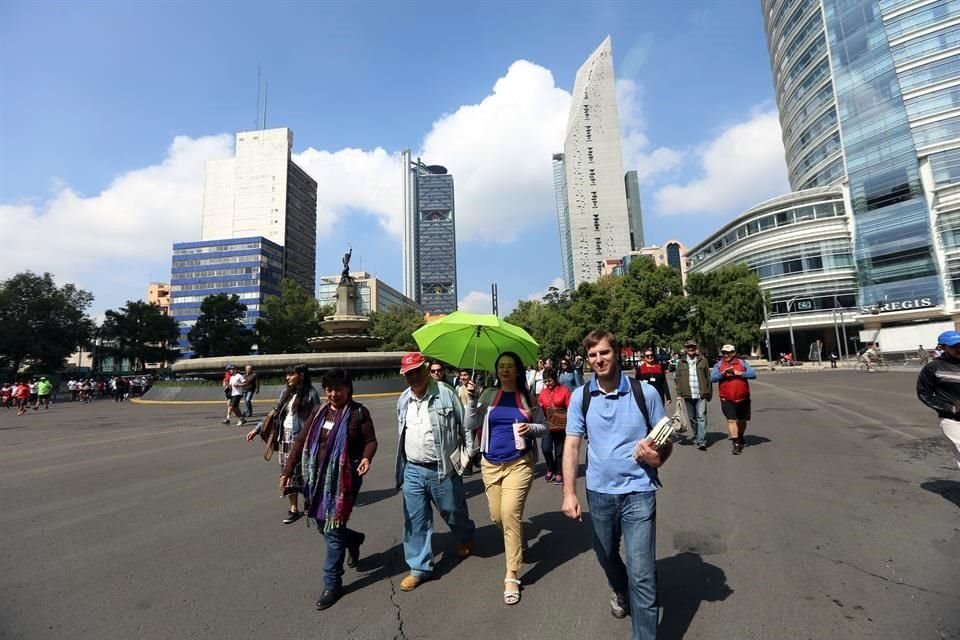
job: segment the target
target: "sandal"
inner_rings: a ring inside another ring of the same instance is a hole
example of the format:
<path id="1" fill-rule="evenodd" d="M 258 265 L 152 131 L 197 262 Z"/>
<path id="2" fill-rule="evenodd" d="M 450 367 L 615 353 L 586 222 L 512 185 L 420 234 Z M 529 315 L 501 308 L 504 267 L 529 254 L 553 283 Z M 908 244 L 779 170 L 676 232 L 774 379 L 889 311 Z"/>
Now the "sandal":
<path id="1" fill-rule="evenodd" d="M 507 578 L 503 580 L 505 584 L 511 583 L 517 585 L 518 589 L 517 591 L 504 591 L 504 595 L 503 597 L 505 605 L 515 605 L 520 601 L 521 597 L 520 591 L 521 581 L 518 579 Z"/>

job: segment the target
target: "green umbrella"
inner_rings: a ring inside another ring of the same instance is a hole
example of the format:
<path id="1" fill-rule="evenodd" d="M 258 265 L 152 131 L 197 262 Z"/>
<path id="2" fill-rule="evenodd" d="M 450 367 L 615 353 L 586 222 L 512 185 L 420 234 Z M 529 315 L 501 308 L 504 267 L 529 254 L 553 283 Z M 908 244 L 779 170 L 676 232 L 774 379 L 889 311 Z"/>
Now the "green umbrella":
<path id="1" fill-rule="evenodd" d="M 519 355 L 524 365 L 533 364 L 538 358 L 539 345 L 524 329 L 506 322 L 491 314 L 474 314 L 458 311 L 441 319 L 423 326 L 412 334 L 423 355 L 440 360 L 456 367 L 494 371 L 496 359 L 502 352 L 511 351 Z"/>

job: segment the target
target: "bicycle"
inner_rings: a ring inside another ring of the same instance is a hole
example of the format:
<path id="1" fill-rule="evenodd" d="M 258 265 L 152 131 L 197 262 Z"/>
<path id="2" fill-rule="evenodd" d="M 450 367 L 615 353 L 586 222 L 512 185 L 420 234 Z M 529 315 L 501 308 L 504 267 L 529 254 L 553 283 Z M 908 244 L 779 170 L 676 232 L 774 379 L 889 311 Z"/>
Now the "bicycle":
<path id="1" fill-rule="evenodd" d="M 867 362 L 861 362 L 858 366 L 858 371 L 866 373 L 872 370 L 873 371 L 884 373 L 889 371 L 889 364 L 882 360 L 878 359 L 870 363 L 869 369 Z"/>

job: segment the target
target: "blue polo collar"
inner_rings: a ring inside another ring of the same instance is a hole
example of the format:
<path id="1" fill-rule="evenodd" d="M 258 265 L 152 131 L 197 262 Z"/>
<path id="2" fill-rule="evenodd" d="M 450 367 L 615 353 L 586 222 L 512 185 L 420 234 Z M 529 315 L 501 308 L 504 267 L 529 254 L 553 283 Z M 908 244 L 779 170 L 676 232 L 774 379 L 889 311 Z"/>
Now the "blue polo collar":
<path id="1" fill-rule="evenodd" d="M 631 392 L 630 383 L 625 373 L 621 371 L 620 383 L 616 391 L 617 395 L 623 395 Z M 595 375 L 591 380 L 589 384 L 590 394 L 599 394 L 603 393 L 599 387 L 598 380 Z"/>

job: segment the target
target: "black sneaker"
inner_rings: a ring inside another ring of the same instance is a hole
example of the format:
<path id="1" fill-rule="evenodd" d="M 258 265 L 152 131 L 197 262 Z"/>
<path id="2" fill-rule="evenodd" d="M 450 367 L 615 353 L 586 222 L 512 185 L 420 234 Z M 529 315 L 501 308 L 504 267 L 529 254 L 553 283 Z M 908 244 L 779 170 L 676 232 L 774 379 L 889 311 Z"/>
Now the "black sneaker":
<path id="1" fill-rule="evenodd" d="M 702 443 L 697 445 L 697 449 L 701 451 L 707 451 L 707 445 L 704 443 Z"/>
<path id="2" fill-rule="evenodd" d="M 343 593 L 342 589 L 335 589 L 331 590 L 325 589 L 316 603 L 317 610 L 323 610 L 328 608 L 337 602 L 341 597 Z"/>
<path id="3" fill-rule="evenodd" d="M 301 518 L 304 514 L 300 511 L 292 512 L 287 511 L 287 517 L 283 520 L 283 524 L 290 524 L 295 522 Z"/>
<path id="4" fill-rule="evenodd" d="M 742 448 L 738 442 L 737 440 L 731 440 L 732 448 L 731 453 L 734 455 L 739 455 L 742 450 Z"/>
<path id="5" fill-rule="evenodd" d="M 629 601 L 626 594 L 614 592 L 613 591 L 610 602 L 610 609 L 613 616 L 618 619 L 624 619 L 629 613 Z"/>
<path id="6" fill-rule="evenodd" d="M 360 547 L 365 540 L 365 534 L 360 533 L 358 542 L 354 545 L 347 546 L 346 566 L 350 568 L 356 567 L 359 560 Z"/>

